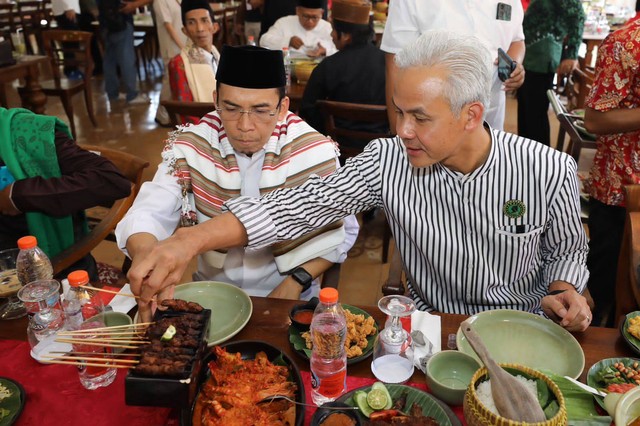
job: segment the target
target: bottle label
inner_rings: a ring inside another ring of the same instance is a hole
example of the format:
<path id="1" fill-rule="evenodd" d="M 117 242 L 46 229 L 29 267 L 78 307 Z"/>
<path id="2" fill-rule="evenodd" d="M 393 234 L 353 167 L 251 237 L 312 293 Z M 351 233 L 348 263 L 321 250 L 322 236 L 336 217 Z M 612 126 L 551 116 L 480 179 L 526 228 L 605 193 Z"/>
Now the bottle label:
<path id="1" fill-rule="evenodd" d="M 320 394 L 328 398 L 336 398 L 344 392 L 346 388 L 346 369 L 343 370 L 334 374 L 325 377 L 320 380 L 312 371 L 311 380 L 312 388 L 314 389 Z"/>

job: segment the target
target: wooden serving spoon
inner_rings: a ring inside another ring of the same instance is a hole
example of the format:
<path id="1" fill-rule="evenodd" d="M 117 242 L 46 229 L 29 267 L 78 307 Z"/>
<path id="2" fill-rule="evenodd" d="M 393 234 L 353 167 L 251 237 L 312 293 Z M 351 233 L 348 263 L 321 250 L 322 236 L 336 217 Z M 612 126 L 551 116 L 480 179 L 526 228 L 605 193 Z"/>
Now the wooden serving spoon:
<path id="1" fill-rule="evenodd" d="M 473 349 L 482 361 L 489 372 L 491 383 L 491 389 L 495 405 L 498 411 L 501 416 L 511 420 L 532 423 L 542 422 L 546 421 L 546 417 L 538 401 L 536 396 L 531 393 L 522 382 L 498 365 L 490 355 L 477 332 L 472 328 L 469 320 L 465 320 L 461 325 L 461 329 Z"/>

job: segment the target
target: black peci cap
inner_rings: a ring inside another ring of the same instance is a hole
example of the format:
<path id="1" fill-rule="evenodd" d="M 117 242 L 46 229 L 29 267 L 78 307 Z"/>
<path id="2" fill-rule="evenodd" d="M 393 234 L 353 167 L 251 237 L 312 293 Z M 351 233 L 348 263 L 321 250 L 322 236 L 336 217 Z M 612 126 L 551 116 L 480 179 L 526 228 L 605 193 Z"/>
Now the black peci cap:
<path id="1" fill-rule="evenodd" d="M 210 17 L 212 22 L 215 22 L 215 18 L 212 10 L 210 6 L 209 1 L 205 0 L 182 0 L 181 7 L 181 13 L 183 26 L 186 26 L 186 16 L 185 18 L 186 13 L 192 10 L 200 9 L 204 9 L 208 10 Z"/>
<path id="2" fill-rule="evenodd" d="M 284 87 L 286 84 L 286 79 L 282 52 L 279 50 L 271 50 L 255 46 L 240 46 L 234 47 L 225 45 L 222 50 L 216 76 L 217 82 L 231 86 L 254 89 L 275 88 Z"/>
<path id="3" fill-rule="evenodd" d="M 314 9 L 324 9 L 324 4 L 323 0 L 298 0 L 298 6 L 305 8 Z"/>

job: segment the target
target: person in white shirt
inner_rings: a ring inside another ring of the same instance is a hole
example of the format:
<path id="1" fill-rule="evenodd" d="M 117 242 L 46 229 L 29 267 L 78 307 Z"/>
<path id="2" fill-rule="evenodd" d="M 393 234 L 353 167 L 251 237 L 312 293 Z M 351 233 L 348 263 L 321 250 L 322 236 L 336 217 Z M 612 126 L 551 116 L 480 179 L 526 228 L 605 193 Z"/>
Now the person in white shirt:
<path id="1" fill-rule="evenodd" d="M 232 47 L 224 46 L 217 73 L 216 110 L 202 118 L 198 125 L 190 125 L 172 134 L 163 152 L 163 159 L 153 180 L 144 184 L 132 207 L 116 229 L 117 245 L 131 257 L 134 267 L 148 255 L 159 243 L 185 227 L 209 221 L 222 214 L 222 202 L 243 195 L 258 196 L 275 188 L 297 186 L 312 176 L 327 176 L 338 166 L 336 143 L 318 133 L 296 115 L 288 111 L 289 101 L 285 94 L 285 76 L 282 52 L 251 46 Z M 198 259 L 198 270 L 194 275 L 195 280 L 215 280 L 235 284 L 251 295 L 294 299 L 311 297 L 319 293 L 318 277 L 334 263 L 343 262 L 357 236 L 358 228 L 356 218 L 352 215 L 320 228 L 315 234 L 256 250 L 246 250 L 241 247 L 203 253 Z M 144 303 L 140 312 L 146 316 L 149 311 Z"/>
<path id="2" fill-rule="evenodd" d="M 296 9 L 296 15 L 286 16 L 277 20 L 275 24 L 260 38 L 260 46 L 275 50 L 279 50 L 285 47 L 289 48 L 292 55 L 314 57 L 329 56 L 337 51 L 331 36 L 332 28 L 330 23 L 322 19 L 323 11 L 322 0 L 300 0 Z"/>
<path id="3" fill-rule="evenodd" d="M 522 63 L 525 53 L 524 36 L 522 24 L 524 15 L 521 0 L 403 0 L 389 2 L 388 16 L 381 43 L 381 49 L 387 53 L 386 63 L 387 103 L 392 132 L 395 128 L 395 118 L 391 101 L 394 67 L 393 56 L 428 30 L 443 29 L 477 36 L 489 50 L 495 60 L 498 48 L 504 49 L 517 64 L 517 68 L 504 83 L 498 78 L 496 62 L 493 76 L 490 102 L 487 113 L 487 121 L 493 128 L 502 130 L 504 125 L 505 107 L 505 91 L 514 90 L 521 86 L 524 80 L 524 70 Z"/>
<path id="4" fill-rule="evenodd" d="M 171 99 L 171 92 L 170 88 L 168 68 L 170 60 L 179 53 L 186 44 L 188 37 L 182 30 L 181 4 L 182 0 L 154 0 L 153 5 L 153 11 L 155 15 L 160 52 L 164 65 L 164 71 L 162 81 L 162 88 L 160 94 L 160 101 Z M 167 111 L 163 106 L 159 105 L 156 113 L 155 122 L 164 127 L 170 126 L 170 118 Z"/>
<path id="5" fill-rule="evenodd" d="M 256 249 L 283 239 L 296 238 L 339 218 L 376 207 L 384 208 L 407 273 L 409 291 L 419 310 L 471 315 L 493 309 L 516 309 L 548 316 L 570 331 L 584 331 L 591 322 L 591 311 L 583 293 L 589 274 L 586 267 L 587 239 L 581 222 L 576 162 L 568 155 L 516 135 L 490 128 L 484 120 L 489 99 L 493 67 L 491 54 L 476 36 L 441 30 L 426 32 L 397 54 L 393 98 L 397 120 L 398 137 L 374 140 L 358 155 L 328 177 L 312 177 L 300 186 L 276 190 L 259 198 L 238 196 L 225 202 L 226 213 L 193 228 L 180 229 L 128 272 L 132 290 L 146 302 L 181 275 L 193 255 L 221 247 L 246 246 Z"/>

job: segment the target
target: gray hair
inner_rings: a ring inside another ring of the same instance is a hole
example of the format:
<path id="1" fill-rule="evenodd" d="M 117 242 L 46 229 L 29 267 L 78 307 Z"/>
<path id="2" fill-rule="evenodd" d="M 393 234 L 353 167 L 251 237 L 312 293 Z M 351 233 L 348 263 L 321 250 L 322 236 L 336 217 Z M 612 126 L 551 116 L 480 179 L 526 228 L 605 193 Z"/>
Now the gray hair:
<path id="1" fill-rule="evenodd" d="M 490 96 L 493 74 L 493 64 L 489 51 L 477 37 L 444 30 L 431 30 L 426 32 L 396 55 L 395 60 L 397 67 L 401 69 L 421 66 L 430 67 L 441 66 L 449 71 L 443 91 L 444 98 L 448 100 L 452 113 L 458 118 L 464 105 L 477 101 L 483 104 L 485 108 L 485 115 L 490 102 Z"/>

